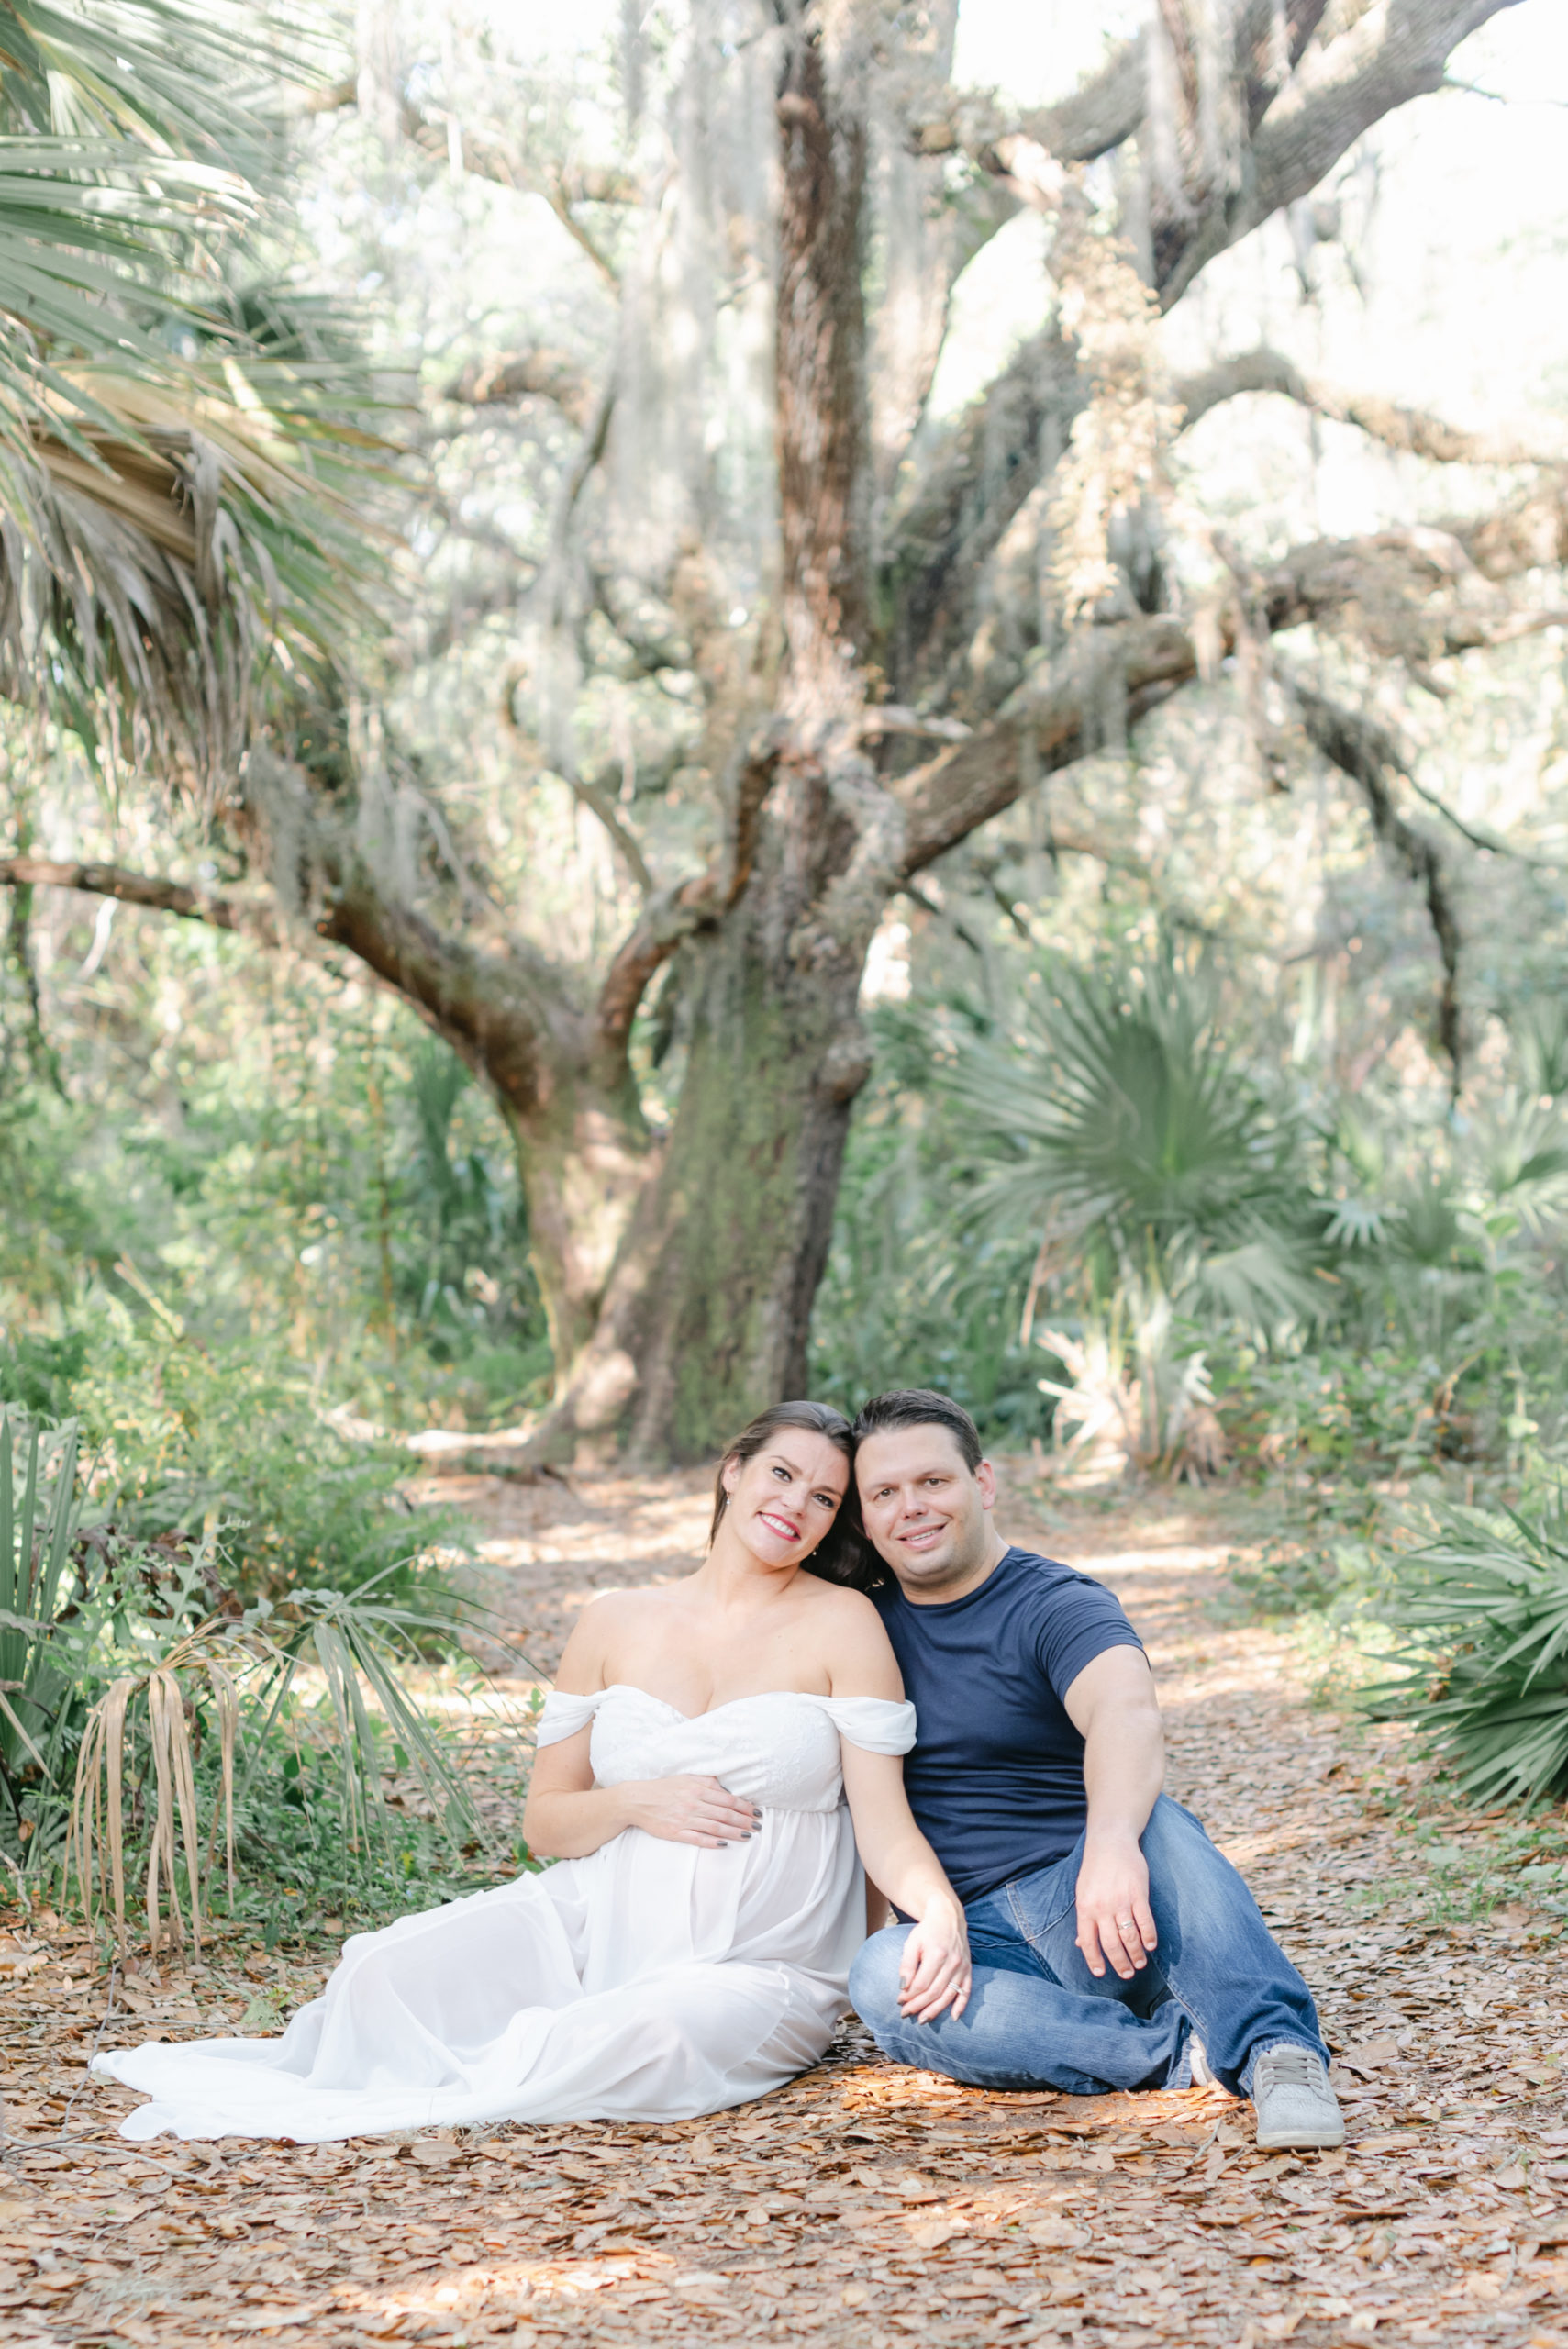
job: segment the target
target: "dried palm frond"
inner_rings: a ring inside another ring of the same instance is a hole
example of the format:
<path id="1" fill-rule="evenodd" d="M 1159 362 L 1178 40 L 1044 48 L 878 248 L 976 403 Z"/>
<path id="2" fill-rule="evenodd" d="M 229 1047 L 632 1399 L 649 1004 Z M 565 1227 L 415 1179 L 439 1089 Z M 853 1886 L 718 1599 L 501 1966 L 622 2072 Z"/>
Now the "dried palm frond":
<path id="1" fill-rule="evenodd" d="M 1206 1360 L 1201 1351 L 1181 1351 L 1169 1299 L 1159 1294 L 1149 1297 L 1135 1288 L 1118 1295 L 1106 1314 L 1091 1318 L 1079 1337 L 1052 1329 L 1041 1332 L 1040 1343 L 1064 1364 L 1072 1384 L 1041 1378 L 1040 1389 L 1056 1399 L 1053 1421 L 1058 1467 L 1103 1474 L 1137 1470 L 1200 1485 L 1225 1472 L 1229 1448 L 1216 1413 Z"/>
<path id="2" fill-rule="evenodd" d="M 162 1892 L 167 1884 L 171 1938 L 176 1947 L 183 1945 L 184 1933 L 179 1898 L 179 1845 L 183 1844 L 190 1932 L 195 1955 L 200 1956 L 203 1880 L 210 1872 L 210 1854 L 221 1819 L 224 1831 L 230 1899 L 234 1891 L 234 1760 L 239 1726 L 239 1688 L 227 1664 L 212 1648 L 215 1637 L 228 1644 L 232 1628 L 215 1618 L 143 1672 L 120 1675 L 91 1709 L 77 1764 L 67 1868 L 75 1874 L 89 1920 L 99 1902 L 112 1908 L 117 1943 L 125 1942 L 124 1774 L 132 1707 L 139 1697 L 145 1709 L 154 1785 L 145 1904 L 152 1956 L 159 1956 L 162 1923 Z M 221 1778 L 208 1839 L 209 1863 L 205 1871 L 201 1861 L 195 1759 L 186 1712 L 183 1675 L 205 1675 L 215 1697 L 222 1743 Z"/>
<path id="3" fill-rule="evenodd" d="M 389 1652 L 418 1633 L 451 1628 L 433 1617 L 331 1590 L 296 1593 L 277 1614 L 263 1602 L 238 1620 L 217 1613 L 178 1638 L 161 1656 L 115 1679 L 88 1714 L 76 1771 L 67 1861 L 88 1916 L 109 1909 L 121 1947 L 127 1933 L 125 1824 L 128 1756 L 144 1742 L 152 1797 L 148 1835 L 145 1909 L 151 1952 L 158 1956 L 165 1919 L 173 1945 L 183 1946 L 187 1921 L 195 1955 L 200 1956 L 203 1902 L 213 1874 L 219 1826 L 223 1830 L 230 1901 L 234 1892 L 234 1810 L 271 1751 L 270 1738 L 303 1662 L 312 1651 L 323 1675 L 338 1731 L 346 1809 L 356 1846 L 385 1816 L 374 1736 L 362 1682 L 378 1703 L 452 1841 L 484 1833 L 477 1815 L 398 1677 Z M 211 1693 L 220 1731 L 221 1767 L 206 1831 L 205 1862 L 190 1720 L 193 1683 Z M 252 1691 L 261 1713 L 243 1784 L 235 1787 L 242 1692 Z"/>

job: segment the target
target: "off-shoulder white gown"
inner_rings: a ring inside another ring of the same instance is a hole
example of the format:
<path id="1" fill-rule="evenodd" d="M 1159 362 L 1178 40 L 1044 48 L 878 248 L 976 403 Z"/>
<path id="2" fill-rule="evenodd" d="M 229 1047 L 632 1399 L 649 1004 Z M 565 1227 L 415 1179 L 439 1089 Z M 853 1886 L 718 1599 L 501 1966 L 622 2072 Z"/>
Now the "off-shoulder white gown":
<path id="1" fill-rule="evenodd" d="M 150 2095 L 121 2126 L 128 2138 L 246 2136 L 317 2142 L 440 2123 L 686 2119 L 761 2098 L 819 2059 L 845 2004 L 849 1966 L 865 1934 L 863 1881 L 842 1796 L 840 1738 L 870 1751 L 902 1754 L 915 1742 L 915 1709 L 906 1703 L 780 1692 L 738 1699 L 694 1719 L 637 1687 L 619 1685 L 588 1698 L 551 1694 L 539 1720 L 539 1743 L 557 1742 L 592 1722 L 591 1760 L 598 1785 L 686 1774 L 713 1776 L 762 1808 L 760 1832 L 729 1846 L 705 1850 L 628 1829 L 591 1854 L 350 1939 L 322 1998 L 297 2012 L 281 2038 L 146 2045 L 100 2055 L 94 2067 Z"/>

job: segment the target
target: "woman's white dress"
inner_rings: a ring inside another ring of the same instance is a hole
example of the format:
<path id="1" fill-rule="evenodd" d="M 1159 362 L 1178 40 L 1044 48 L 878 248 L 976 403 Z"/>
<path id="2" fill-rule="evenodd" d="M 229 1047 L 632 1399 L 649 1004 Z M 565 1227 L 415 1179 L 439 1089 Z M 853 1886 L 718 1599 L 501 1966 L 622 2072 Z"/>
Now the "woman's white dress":
<path id="1" fill-rule="evenodd" d="M 685 1774 L 713 1776 L 762 1808 L 760 1831 L 749 1840 L 709 1850 L 627 1830 L 590 1854 L 349 1940 L 323 1997 L 297 2012 L 281 2038 L 146 2045 L 97 2056 L 95 2068 L 150 2095 L 121 2126 L 127 2138 L 243 2136 L 318 2142 L 436 2124 L 689 2118 L 764 2096 L 820 2058 L 845 2004 L 849 1966 L 865 1934 L 863 1879 L 842 1794 L 840 1737 L 867 1751 L 902 1754 L 915 1742 L 915 1712 L 907 1703 L 778 1692 L 738 1699 L 694 1719 L 637 1687 L 620 1685 L 589 1697 L 551 1694 L 539 1723 L 539 1745 L 559 1742 L 592 1722 L 591 1761 L 599 1786 Z"/>

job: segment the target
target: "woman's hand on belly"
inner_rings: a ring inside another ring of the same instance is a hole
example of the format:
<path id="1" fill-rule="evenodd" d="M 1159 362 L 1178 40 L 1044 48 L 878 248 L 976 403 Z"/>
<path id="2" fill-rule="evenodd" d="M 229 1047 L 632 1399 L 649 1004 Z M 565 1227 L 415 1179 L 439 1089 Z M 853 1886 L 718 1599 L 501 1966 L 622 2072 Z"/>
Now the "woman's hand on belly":
<path id="1" fill-rule="evenodd" d="M 615 1789 L 625 1808 L 628 1824 L 662 1839 L 709 1848 L 742 1841 L 756 1831 L 761 1823 L 761 1811 L 746 1798 L 733 1795 L 713 1776 L 680 1776 L 639 1782 L 626 1782 Z"/>

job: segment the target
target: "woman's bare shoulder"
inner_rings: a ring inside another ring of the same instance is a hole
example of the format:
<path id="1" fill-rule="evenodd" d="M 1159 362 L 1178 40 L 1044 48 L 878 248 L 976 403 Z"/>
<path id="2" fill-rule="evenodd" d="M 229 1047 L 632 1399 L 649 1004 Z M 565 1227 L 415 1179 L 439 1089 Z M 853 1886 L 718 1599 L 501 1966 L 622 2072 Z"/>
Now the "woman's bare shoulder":
<path id="1" fill-rule="evenodd" d="M 820 1608 L 830 1609 L 838 1620 L 845 1624 L 857 1622 L 868 1629 L 882 1630 L 882 1618 L 872 1598 L 861 1591 L 816 1577 L 809 1577 L 812 1584 L 814 1603 Z M 804 1586 L 808 1577 L 803 1576 L 797 1587 Z"/>
<path id="2" fill-rule="evenodd" d="M 903 1695 L 902 1678 L 885 1627 L 873 1602 L 862 1593 L 838 1586 L 823 1585 L 821 1598 L 812 1608 L 813 1634 L 819 1641 L 832 1694 L 836 1697 L 874 1697 L 898 1700 Z"/>
<path id="3" fill-rule="evenodd" d="M 597 1591 L 585 1601 L 567 1641 L 556 1678 L 556 1687 L 584 1694 L 606 1685 L 606 1675 L 627 1644 L 652 1635 L 660 1617 L 666 1617 L 678 1601 L 675 1596 L 678 1586 L 642 1586 Z"/>
<path id="4" fill-rule="evenodd" d="M 821 1581 L 812 1598 L 813 1619 L 840 1647 L 847 1643 L 859 1652 L 890 1653 L 890 1644 L 881 1615 L 872 1599 L 863 1593 Z"/>
<path id="5" fill-rule="evenodd" d="M 616 1586 L 595 1592 L 583 1606 L 578 1621 L 603 1629 L 613 1629 L 617 1623 L 652 1612 L 667 1613 L 683 1603 L 684 1592 L 680 1582 L 662 1585 Z"/>

